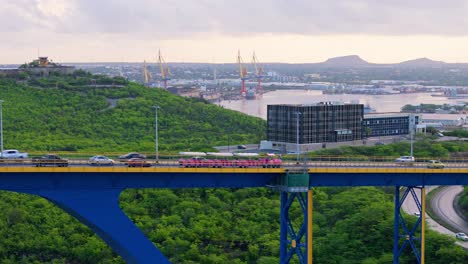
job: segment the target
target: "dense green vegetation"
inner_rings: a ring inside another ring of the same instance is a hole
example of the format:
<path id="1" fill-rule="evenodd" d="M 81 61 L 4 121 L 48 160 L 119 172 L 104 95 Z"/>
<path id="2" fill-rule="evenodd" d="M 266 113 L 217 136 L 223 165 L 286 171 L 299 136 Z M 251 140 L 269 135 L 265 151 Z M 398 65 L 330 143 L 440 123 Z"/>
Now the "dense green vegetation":
<path id="1" fill-rule="evenodd" d="M 128 190 L 121 194 L 121 206 L 126 213 L 169 258 L 175 263 L 278 263 L 279 249 L 279 194 L 264 188 L 252 189 L 143 190 Z M 391 190 L 387 193 L 382 189 L 367 187 L 363 188 L 319 188 L 314 191 L 314 261 L 318 263 L 356 263 L 392 263 L 393 219 L 393 207 Z M 3 212 L 0 221 L 0 232 L 2 239 L 0 246 L 0 263 L 124 263 L 102 241 L 87 228 L 43 199 L 31 196 L 4 192 L 0 192 L 0 208 Z M 426 258 L 428 263 L 453 264 L 464 263 L 468 258 L 468 253 L 459 247 L 454 246 L 454 239 L 427 230 Z M 297 204 L 290 214 L 292 219 L 301 220 L 301 213 Z M 400 263 L 414 263 L 414 259 L 408 251 Z M 406 216 L 410 224 L 417 220 L 414 216 Z"/>
<path id="2" fill-rule="evenodd" d="M 458 129 L 457 130 L 449 131 L 444 132 L 444 135 L 449 136 L 453 136 L 463 138 L 468 138 L 468 130 Z"/>
<path id="3" fill-rule="evenodd" d="M 30 79 L 24 84 L 19 84 L 14 80 L 0 79 L 0 99 L 5 101 L 3 105 L 4 125 L 4 139 L 5 147 L 31 151 L 113 151 L 125 152 L 130 151 L 153 152 L 155 136 L 155 111 L 152 106 L 157 105 L 161 107 L 158 112 L 159 126 L 159 146 L 161 151 L 212 150 L 211 146 L 233 144 L 258 143 L 264 136 L 265 121 L 233 111 L 224 109 L 197 99 L 188 99 L 173 95 L 161 89 L 149 89 L 134 83 L 127 84 L 118 78 L 111 81 L 123 86 L 89 86 L 90 80 L 95 80 L 99 84 L 110 83 L 109 77 L 89 76 L 82 73 L 75 76 L 53 76 L 49 78 Z"/>
<path id="4" fill-rule="evenodd" d="M 404 105 L 401 109 L 402 112 L 417 113 L 435 113 L 437 109 L 440 109 L 448 111 L 453 111 L 453 113 L 457 113 L 456 112 L 461 110 L 468 109 L 468 104 L 462 105 L 455 105 L 445 104 L 441 105 L 431 104 L 426 104 L 414 105 L 406 104 L 408 105 Z"/>
<path id="5" fill-rule="evenodd" d="M 21 76 L 22 80 L 0 79 L 0 99 L 4 100 L 4 127 L 6 147 L 37 151 L 57 151 L 62 150 L 100 152 L 111 151 L 126 152 L 131 150 L 152 152 L 154 145 L 154 111 L 150 106 L 159 105 L 160 147 L 164 151 L 209 150 L 208 146 L 255 142 L 264 137 L 264 121 L 214 106 L 202 101 L 177 97 L 159 89 L 148 89 L 122 79 L 88 75 L 83 71 L 71 76 L 53 76 L 49 78 L 36 78 Z M 159 248 L 175 263 L 278 263 L 279 247 L 279 194 L 264 188 L 251 189 L 127 190 L 121 194 L 120 204 L 124 211 Z M 314 262 L 327 264 L 350 263 L 392 263 L 393 219 L 392 193 L 380 188 L 319 188 L 314 191 Z M 28 195 L 0 191 L 0 263 L 124 263 L 92 231 L 44 199 Z M 454 245 L 454 239 L 427 231 L 427 262 L 437 264 L 464 263 L 468 258 L 468 253 Z M 393 145 L 333 150 L 324 150 L 321 154 L 340 155 L 369 155 L 398 156 L 410 151 L 407 142 Z M 467 151 L 467 143 L 430 143 L 429 138 L 415 146 L 419 156 L 447 156 L 449 152 Z M 291 218 L 301 220 L 298 204 L 290 213 Z M 414 258 L 407 252 L 401 263 L 414 263 Z M 417 221 L 414 216 L 406 216 L 409 222 Z"/>
<path id="6" fill-rule="evenodd" d="M 466 186 L 465 185 L 464 190 L 459 199 L 459 204 L 460 208 L 466 217 L 467 215 L 468 217 L 468 186 Z"/>

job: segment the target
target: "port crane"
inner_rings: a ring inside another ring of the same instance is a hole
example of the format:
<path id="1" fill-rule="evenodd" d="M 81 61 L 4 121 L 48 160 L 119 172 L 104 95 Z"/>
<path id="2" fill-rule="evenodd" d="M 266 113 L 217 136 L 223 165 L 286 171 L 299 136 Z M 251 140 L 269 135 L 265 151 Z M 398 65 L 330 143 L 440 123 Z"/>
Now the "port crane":
<path id="1" fill-rule="evenodd" d="M 255 76 L 257 80 L 256 93 L 257 94 L 263 94 L 263 89 L 261 85 L 262 78 L 264 77 L 264 70 L 262 65 L 260 65 L 260 63 L 254 51 L 253 53 L 252 60 L 252 64 L 254 65 L 255 71 Z"/>
<path id="2" fill-rule="evenodd" d="M 246 95 L 246 91 L 245 82 L 247 79 L 247 69 L 244 63 L 240 54 L 240 50 L 239 52 L 238 50 L 237 61 L 239 67 L 239 71 L 240 77 L 242 83 L 241 90 L 241 96 L 245 97 Z"/>
<path id="3" fill-rule="evenodd" d="M 151 75 L 147 68 L 146 60 L 145 62 L 144 60 L 143 67 L 143 79 L 145 86 L 148 86 L 151 79 Z"/>
<path id="4" fill-rule="evenodd" d="M 161 78 L 164 84 L 164 89 L 167 89 L 167 81 L 171 79 L 169 78 L 170 72 L 170 70 L 161 54 L 160 49 L 158 52 L 158 62 L 160 69 L 161 74 Z"/>

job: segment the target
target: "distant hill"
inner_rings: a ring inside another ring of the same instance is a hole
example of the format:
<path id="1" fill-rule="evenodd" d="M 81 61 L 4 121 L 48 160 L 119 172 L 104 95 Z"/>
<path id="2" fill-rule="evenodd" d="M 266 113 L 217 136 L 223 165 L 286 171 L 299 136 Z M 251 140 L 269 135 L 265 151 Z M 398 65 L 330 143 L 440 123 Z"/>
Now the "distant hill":
<path id="1" fill-rule="evenodd" d="M 417 58 L 419 59 L 410 60 L 402 62 L 397 64 L 398 66 L 402 66 L 421 67 L 429 67 L 440 66 L 444 66 L 448 63 L 446 63 L 442 61 L 437 61 L 426 58 Z"/>
<path id="2" fill-rule="evenodd" d="M 344 56 L 331 58 L 326 61 L 322 63 L 321 64 L 320 62 L 321 66 L 336 67 L 366 67 L 371 65 L 373 65 L 368 62 L 364 60 L 357 55 L 351 55 L 347 56 Z"/>
<path id="3" fill-rule="evenodd" d="M 262 63 L 270 69 L 287 68 L 296 70 L 300 70 L 301 67 L 315 67 L 319 68 L 324 67 L 332 68 L 335 67 L 339 68 L 368 67 L 397 67 L 401 66 L 408 67 L 457 67 L 468 68 L 468 63 L 448 63 L 441 61 L 432 60 L 428 58 L 419 58 L 396 63 L 375 63 L 369 62 L 356 55 L 345 55 L 347 56 L 342 56 L 330 58 L 323 62 L 303 63 L 286 63 L 272 62 Z M 228 71 L 233 69 L 237 69 L 237 63 L 212 63 L 178 62 L 170 62 L 168 66 L 175 67 L 190 67 L 194 68 L 211 67 L 214 65 L 220 70 L 224 70 Z M 99 63 L 66 63 L 63 65 L 72 65 L 81 68 L 89 69 L 88 67 L 125 65 L 128 66 L 141 67 L 141 62 L 127 62 L 123 63 L 111 62 L 101 62 Z M 15 65 L 0 65 L 0 68 L 10 68 Z M 158 66 L 154 63 L 148 63 L 147 65 L 154 67 Z"/>

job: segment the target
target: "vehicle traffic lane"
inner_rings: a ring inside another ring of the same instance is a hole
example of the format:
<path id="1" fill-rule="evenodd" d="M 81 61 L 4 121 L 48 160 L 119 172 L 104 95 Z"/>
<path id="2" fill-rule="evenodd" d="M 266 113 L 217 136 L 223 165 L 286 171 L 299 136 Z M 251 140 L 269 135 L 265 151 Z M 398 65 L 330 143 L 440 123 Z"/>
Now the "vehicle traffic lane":
<path id="1" fill-rule="evenodd" d="M 403 203 L 402 206 L 403 211 L 409 215 L 413 216 L 418 217 L 417 213 L 419 213 L 419 210 L 417 205 L 411 195 L 408 195 L 408 196 Z M 443 234 L 454 236 L 454 233 L 448 229 L 439 224 L 435 221 L 426 213 L 426 219 L 429 228 Z M 438 187 L 436 186 L 427 186 L 426 189 L 426 193 L 428 193 Z M 416 195 L 419 201 L 420 201 L 421 197 L 420 192 L 416 190 Z"/>
<path id="2" fill-rule="evenodd" d="M 361 168 L 427 168 L 427 163 L 423 162 L 406 163 L 386 162 L 360 161 L 315 161 L 299 162 L 287 160 L 283 160 L 282 165 L 284 167 L 297 167 L 304 166 L 309 168 L 320 167 L 329 168 L 338 167 Z M 125 166 L 128 164 L 124 161 L 115 161 L 114 165 L 106 164 L 99 164 L 93 165 L 89 164 L 88 159 L 68 159 L 68 166 Z M 161 159 L 157 161 L 153 159 L 147 159 L 145 160 L 153 166 L 158 166 L 179 167 L 179 159 Z M 10 166 L 14 167 L 21 166 L 34 166 L 34 165 L 31 159 L 25 159 L 21 160 L 3 160 L 0 162 L 0 166 Z M 445 168 L 429 168 L 433 171 L 454 168 L 468 168 L 468 163 L 445 163 Z"/>
<path id="3" fill-rule="evenodd" d="M 463 191 L 463 186 L 448 186 L 444 187 L 441 187 L 441 190 L 435 194 L 431 202 L 434 212 L 441 217 L 450 225 L 459 232 L 468 233 L 468 223 L 462 218 L 458 215 L 455 209 L 453 204 L 457 195 Z"/>
<path id="4" fill-rule="evenodd" d="M 467 233 L 468 224 L 457 214 L 453 206 L 454 201 L 456 196 L 463 190 L 463 186 L 447 186 L 442 188 L 441 186 L 442 190 L 436 193 L 432 198 L 431 203 L 434 213 L 439 217 L 444 219 L 444 221 L 457 231 L 452 233 L 453 237 L 455 237 L 455 233 L 462 232 Z M 458 240 L 457 243 L 466 249 L 468 249 L 468 241 L 462 241 Z"/>

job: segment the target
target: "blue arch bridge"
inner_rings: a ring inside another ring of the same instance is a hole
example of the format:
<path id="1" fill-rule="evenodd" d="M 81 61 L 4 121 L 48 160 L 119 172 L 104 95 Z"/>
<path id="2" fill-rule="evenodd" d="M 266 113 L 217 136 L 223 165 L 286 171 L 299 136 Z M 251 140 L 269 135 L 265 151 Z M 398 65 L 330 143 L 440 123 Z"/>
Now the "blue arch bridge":
<path id="1" fill-rule="evenodd" d="M 399 262 L 399 258 L 405 248 L 410 247 L 418 264 L 424 263 L 425 241 L 424 235 L 425 225 L 425 185 L 468 185 L 468 167 L 437 169 L 409 167 L 382 168 L 376 167 L 346 167 L 274 168 L 187 168 L 165 167 L 135 168 L 111 167 L 90 167 L 82 166 L 62 168 L 54 167 L 36 167 L 2 165 L 0 169 L 0 189 L 10 191 L 38 195 L 49 200 L 88 226 L 96 233 L 118 254 L 128 263 L 148 264 L 159 263 L 169 263 L 169 261 L 120 209 L 118 199 L 120 192 L 128 188 L 222 188 L 271 187 L 281 192 L 280 237 L 280 264 L 287 263 L 295 256 L 303 263 L 311 264 L 313 243 L 312 230 L 312 203 L 313 195 L 311 187 L 328 186 L 395 186 L 395 203 L 394 242 L 393 251 L 395 264 Z M 421 215 L 414 226 L 407 226 L 400 212 L 401 205 L 407 197 L 414 197 Z M 288 213 L 292 203 L 298 203 L 303 212 L 303 222 L 298 231 L 294 229 Z M 415 193 L 421 192 L 421 200 Z"/>

